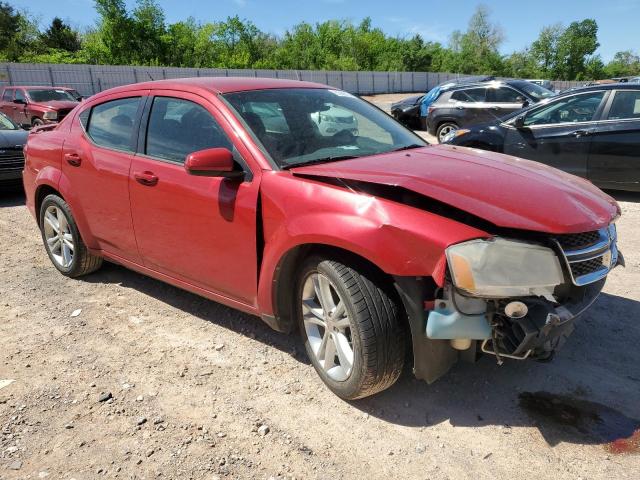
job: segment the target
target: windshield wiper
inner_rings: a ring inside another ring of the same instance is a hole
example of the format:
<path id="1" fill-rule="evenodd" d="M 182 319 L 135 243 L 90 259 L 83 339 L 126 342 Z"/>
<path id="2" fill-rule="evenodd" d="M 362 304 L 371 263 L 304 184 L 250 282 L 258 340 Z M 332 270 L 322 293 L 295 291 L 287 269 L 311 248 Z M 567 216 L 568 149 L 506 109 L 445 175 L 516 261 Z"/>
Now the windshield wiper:
<path id="1" fill-rule="evenodd" d="M 304 162 L 299 162 L 282 166 L 281 168 L 285 170 L 288 169 L 301 166 L 305 166 L 330 162 L 344 160 L 359 158 L 359 156 L 349 155 L 343 155 L 339 156 L 333 156 L 325 157 Z"/>
<path id="2" fill-rule="evenodd" d="M 425 147 L 425 145 L 415 144 L 412 144 L 408 145 L 391 150 L 391 152 L 395 152 L 407 150 L 412 149 Z"/>

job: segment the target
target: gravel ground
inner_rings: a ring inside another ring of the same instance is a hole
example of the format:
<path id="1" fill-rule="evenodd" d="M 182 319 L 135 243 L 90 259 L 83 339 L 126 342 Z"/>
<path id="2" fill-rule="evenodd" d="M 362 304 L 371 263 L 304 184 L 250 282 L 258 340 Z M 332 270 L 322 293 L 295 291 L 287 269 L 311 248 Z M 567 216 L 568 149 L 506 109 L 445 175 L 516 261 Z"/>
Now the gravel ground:
<path id="1" fill-rule="evenodd" d="M 487 356 L 474 365 L 458 365 L 449 375 L 430 386 L 405 374 L 395 386 L 374 398 L 345 403 L 326 390 L 305 358 L 299 337 L 274 333 L 259 320 L 111 264 L 84 279 L 74 280 L 58 275 L 45 254 L 36 225 L 25 208 L 23 195 L 3 193 L 0 202 L 0 479 L 26 478 L 77 479 L 112 478 L 291 478 L 352 479 L 405 478 L 552 479 L 638 478 L 640 432 L 640 396 L 640 195 L 618 194 L 624 214 L 619 223 L 620 243 L 628 268 L 615 270 L 596 304 L 582 319 L 565 347 L 550 364 L 511 361 L 500 367 Z"/>

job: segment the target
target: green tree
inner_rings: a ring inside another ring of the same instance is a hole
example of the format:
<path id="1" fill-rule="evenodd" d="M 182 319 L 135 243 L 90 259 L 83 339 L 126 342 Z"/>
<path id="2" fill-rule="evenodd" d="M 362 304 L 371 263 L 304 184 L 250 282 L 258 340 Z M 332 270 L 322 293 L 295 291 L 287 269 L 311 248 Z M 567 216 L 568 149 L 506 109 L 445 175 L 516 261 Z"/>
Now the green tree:
<path id="1" fill-rule="evenodd" d="M 74 30 L 63 22 L 60 18 L 55 17 L 52 21 L 50 26 L 40 36 L 40 40 L 45 47 L 52 49 L 64 50 L 68 52 L 77 52 L 82 46 L 78 32 Z"/>
<path id="2" fill-rule="evenodd" d="M 623 51 L 620 51 L 616 53 L 611 61 L 605 66 L 604 70 L 606 76 L 611 77 L 636 76 L 640 75 L 640 56 L 631 50 L 627 50 Z"/>

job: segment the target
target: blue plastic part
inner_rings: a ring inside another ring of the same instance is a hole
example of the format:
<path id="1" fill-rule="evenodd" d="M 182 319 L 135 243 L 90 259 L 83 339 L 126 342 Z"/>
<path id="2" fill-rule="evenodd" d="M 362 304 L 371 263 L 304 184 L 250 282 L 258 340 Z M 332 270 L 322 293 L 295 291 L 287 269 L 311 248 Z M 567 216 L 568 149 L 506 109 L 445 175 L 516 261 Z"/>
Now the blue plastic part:
<path id="1" fill-rule="evenodd" d="M 484 314 L 474 315 L 465 315 L 455 310 L 443 309 L 429 311 L 426 330 L 427 337 L 433 339 L 460 339 L 483 340 L 491 338 L 491 328 Z"/>

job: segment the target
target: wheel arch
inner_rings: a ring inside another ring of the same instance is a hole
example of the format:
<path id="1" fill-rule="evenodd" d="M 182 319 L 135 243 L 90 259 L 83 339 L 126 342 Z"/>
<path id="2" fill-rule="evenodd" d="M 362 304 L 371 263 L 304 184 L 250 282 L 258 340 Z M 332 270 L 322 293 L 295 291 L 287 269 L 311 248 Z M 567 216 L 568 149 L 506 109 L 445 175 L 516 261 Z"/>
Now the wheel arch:
<path id="1" fill-rule="evenodd" d="M 64 200 L 65 198 L 56 188 L 49 184 L 44 183 L 38 186 L 35 192 L 34 200 L 35 214 L 38 225 L 40 225 L 40 211 L 42 203 L 45 197 L 51 194 L 57 195 Z"/>
<path id="2" fill-rule="evenodd" d="M 271 299 L 273 310 L 273 315 L 262 315 L 263 319 L 273 328 L 279 331 L 288 333 L 293 332 L 296 328 L 294 295 L 296 291 L 297 275 L 302 265 L 307 258 L 317 255 L 325 258 L 339 261 L 371 275 L 392 295 L 397 297 L 399 307 L 404 309 L 404 305 L 395 289 L 393 276 L 385 272 L 371 260 L 351 250 L 333 245 L 322 243 L 307 243 L 294 246 L 285 252 L 280 258 L 274 271 L 271 286 Z M 288 283 L 291 288 L 285 288 Z"/>

